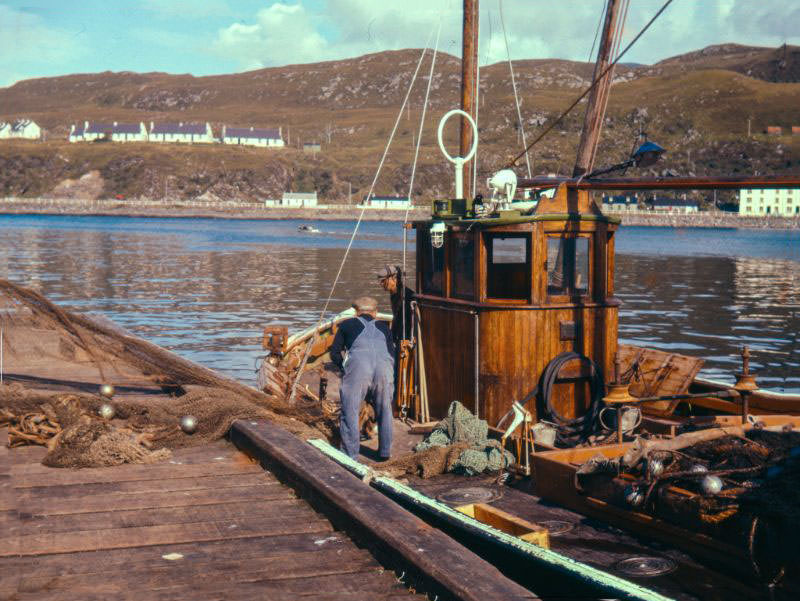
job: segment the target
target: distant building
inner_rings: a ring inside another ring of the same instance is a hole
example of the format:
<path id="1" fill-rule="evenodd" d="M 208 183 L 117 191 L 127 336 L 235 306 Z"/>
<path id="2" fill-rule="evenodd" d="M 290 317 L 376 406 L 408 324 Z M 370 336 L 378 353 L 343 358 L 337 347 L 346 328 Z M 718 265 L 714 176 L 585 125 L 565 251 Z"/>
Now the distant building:
<path id="1" fill-rule="evenodd" d="M 264 147 L 281 147 L 286 146 L 282 137 L 281 128 L 272 128 L 268 129 L 249 127 L 231 127 L 223 126 L 221 139 L 224 144 L 245 145 Z"/>
<path id="2" fill-rule="evenodd" d="M 739 214 L 745 216 L 779 215 L 784 216 L 800 216 L 800 188 L 787 188 L 785 189 L 740 189 L 739 194 Z"/>
<path id="3" fill-rule="evenodd" d="M 782 135 L 782 127 L 778 126 L 767 126 L 766 131 L 767 135 Z"/>
<path id="4" fill-rule="evenodd" d="M 143 142 L 148 140 L 148 134 L 146 129 L 144 123 L 117 123 L 119 122 L 107 123 L 91 122 L 85 121 L 83 125 L 72 125 L 68 138 L 70 142 L 93 141 L 100 139 L 104 139 L 116 142 Z"/>
<path id="5" fill-rule="evenodd" d="M 618 195 L 614 196 L 603 196 L 602 201 L 602 210 L 610 212 L 637 212 L 639 209 L 638 202 L 638 197 L 635 195 L 625 196 L 627 195 Z"/>
<path id="6" fill-rule="evenodd" d="M 303 152 L 306 153 L 315 154 L 321 151 L 321 144 L 318 142 L 307 142 L 303 144 Z"/>
<path id="7" fill-rule="evenodd" d="M 692 199 L 684 198 L 656 197 L 646 202 L 652 211 L 663 213 L 680 213 L 682 214 L 695 213 L 699 211 L 699 205 L 697 201 Z"/>
<path id="8" fill-rule="evenodd" d="M 207 121 L 205 124 L 197 123 L 156 123 L 150 122 L 149 141 L 163 143 L 213 143 L 214 141 L 211 126 Z"/>
<path id="9" fill-rule="evenodd" d="M 380 196 L 373 194 L 359 206 L 370 208 L 379 209 L 406 209 L 411 208 L 412 204 L 410 200 L 407 196 L 394 195 Z"/>
<path id="10" fill-rule="evenodd" d="M 292 192 L 285 192 L 280 200 L 265 200 L 264 202 L 266 207 L 301 208 L 318 207 L 318 199 L 316 191 L 308 193 Z"/>
<path id="11" fill-rule="evenodd" d="M 34 121 L 27 119 L 19 119 L 11 122 L 0 122 L 0 139 L 28 139 L 37 140 L 41 138 L 41 129 Z"/>

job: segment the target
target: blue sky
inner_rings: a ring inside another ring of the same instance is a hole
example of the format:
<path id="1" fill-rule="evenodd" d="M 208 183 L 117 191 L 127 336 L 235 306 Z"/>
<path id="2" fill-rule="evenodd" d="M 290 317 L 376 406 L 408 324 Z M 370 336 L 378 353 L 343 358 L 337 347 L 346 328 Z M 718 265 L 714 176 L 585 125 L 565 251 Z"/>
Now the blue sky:
<path id="1" fill-rule="evenodd" d="M 283 0 L 0 0 L 0 87 L 28 78 L 83 72 L 116 71 L 160 71 L 201 75 L 236 72 L 263 67 L 345 58 L 382 50 L 424 46 L 437 22 L 442 21 L 441 49 L 458 55 L 461 0 Z M 680 53 L 723 42 L 771 46 L 800 43 L 800 3 L 783 0 L 675 0 L 664 15 L 626 57 L 626 61 L 649 63 Z M 502 4 L 512 58 L 548 58 L 587 59 L 604 0 L 503 0 Z M 506 60 L 497 0 L 481 0 L 481 62 Z M 626 30 L 626 41 L 632 37 L 661 5 L 663 0 L 632 0 Z"/>

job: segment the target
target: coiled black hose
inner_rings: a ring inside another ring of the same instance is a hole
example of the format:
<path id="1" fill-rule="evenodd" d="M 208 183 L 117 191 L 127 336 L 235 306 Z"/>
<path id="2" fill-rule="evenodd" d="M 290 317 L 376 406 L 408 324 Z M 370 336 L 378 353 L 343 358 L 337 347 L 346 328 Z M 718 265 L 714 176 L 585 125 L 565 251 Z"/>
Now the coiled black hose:
<path id="1" fill-rule="evenodd" d="M 605 394 L 605 384 L 601 373 L 594 361 L 581 354 L 572 351 L 562 353 L 553 359 L 546 367 L 540 380 L 539 386 L 524 399 L 523 403 L 529 401 L 533 396 L 537 396 L 537 412 L 539 419 L 551 422 L 556 425 L 556 442 L 559 447 L 572 447 L 584 441 L 597 430 L 599 425 L 598 416 L 603 404 L 603 398 Z M 579 417 L 572 419 L 565 418 L 557 412 L 551 403 L 552 390 L 560 370 L 567 362 L 578 360 L 590 366 L 591 370 L 590 390 L 591 396 L 591 403 L 586 413 Z"/>

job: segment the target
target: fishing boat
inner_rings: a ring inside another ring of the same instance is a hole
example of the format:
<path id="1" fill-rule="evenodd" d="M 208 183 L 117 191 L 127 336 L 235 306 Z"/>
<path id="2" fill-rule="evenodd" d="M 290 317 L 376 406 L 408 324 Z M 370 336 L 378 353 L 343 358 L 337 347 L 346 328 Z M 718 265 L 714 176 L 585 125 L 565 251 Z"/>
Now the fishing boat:
<path id="1" fill-rule="evenodd" d="M 612 177 L 615 171 L 654 163 L 665 149 L 646 141 L 623 163 L 607 169 L 592 169 L 613 66 L 612 52 L 620 2 L 609 0 L 592 84 L 573 177 L 519 177 L 509 168 L 490 178 L 491 200 L 475 194 L 469 169 L 478 130 L 473 120 L 475 91 L 474 23 L 477 3 L 466 1 L 461 109 L 448 113 L 439 125 L 439 141 L 446 158 L 456 165 L 454 197 L 432 200 L 432 219 L 412 223 L 416 233 L 415 335 L 400 370 L 396 408 L 399 417 L 414 420 L 407 432 L 427 432 L 448 415 L 455 399 L 488 424 L 494 436 L 516 452 L 518 477 L 505 510 L 534 524 L 564 522 L 568 530 L 589 516 L 625 530 L 603 541 L 596 529 L 558 547 L 567 557 L 596 562 L 675 598 L 795 598 L 800 588 L 791 567 L 796 558 L 761 550 L 770 532 L 760 514 L 728 509 L 710 517 L 697 508 L 722 491 L 740 494 L 752 481 L 717 486 L 714 473 L 707 484 L 702 470 L 673 482 L 649 471 L 652 457 L 641 453 L 641 441 L 665 439 L 658 452 L 692 454 L 689 444 L 698 445 L 721 434 L 759 447 L 774 464 L 749 467 L 763 477 L 790 456 L 764 446 L 758 431 L 791 433 L 800 423 L 800 395 L 761 390 L 749 366 L 749 349 L 742 348 L 742 367 L 733 386 L 699 378 L 703 359 L 618 343 L 619 299 L 614 295 L 615 237 L 620 221 L 601 212 L 592 195 L 596 191 L 779 188 L 800 186 L 800 177 Z M 286 360 L 302 372 L 307 360 L 319 368 L 339 323 L 350 315 L 344 313 L 294 336 L 278 325 L 264 341 L 276 365 Z M 444 122 L 457 114 L 462 120 L 460 155 L 450 158 L 441 141 Z M 385 481 L 376 485 L 402 502 L 412 504 L 432 522 L 459 531 L 447 515 L 425 509 Z M 434 483 L 414 480 L 411 488 L 452 494 L 476 485 L 442 477 Z M 337 375 L 323 372 L 320 398 Z M 517 190 L 535 192 L 536 201 L 516 199 Z M 554 519 L 551 503 L 563 506 L 562 520 Z M 606 459 L 595 472 L 591 460 L 599 456 Z M 496 502 L 486 488 L 474 494 Z M 597 553 L 580 554 L 597 543 Z M 711 470 L 728 473 L 711 461 Z M 633 453 L 637 463 L 622 462 Z"/>

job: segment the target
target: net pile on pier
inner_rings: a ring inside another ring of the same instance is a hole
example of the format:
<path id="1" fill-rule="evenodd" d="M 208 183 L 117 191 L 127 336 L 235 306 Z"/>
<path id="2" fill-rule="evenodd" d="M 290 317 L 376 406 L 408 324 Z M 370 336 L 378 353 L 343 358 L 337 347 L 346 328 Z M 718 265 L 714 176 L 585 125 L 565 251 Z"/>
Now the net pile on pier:
<path id="1" fill-rule="evenodd" d="M 0 323 L 7 332 L 15 326 L 55 331 L 60 338 L 60 351 L 66 359 L 81 349 L 86 353 L 104 381 L 113 381 L 115 372 L 133 369 L 171 394 L 140 400 L 117 396 L 111 402 L 97 395 L 50 392 L 27 387 L 17 383 L 0 385 L 0 425 L 9 428 L 9 445 L 40 444 L 49 447 L 44 464 L 62 467 L 86 467 L 158 461 L 168 456 L 170 449 L 199 444 L 222 437 L 236 419 L 268 419 L 305 438 L 322 436 L 332 441 L 336 430 L 334 418 L 319 403 L 286 403 L 286 380 L 277 368 L 267 365 L 264 376 L 266 391 L 262 392 L 188 361 L 164 349 L 133 336 L 111 324 L 66 311 L 55 305 L 39 293 L 0 279 Z M 197 423 L 196 431 L 190 435 L 180 430 L 180 418 L 187 415 L 195 416 Z M 115 412 L 114 419 L 103 419 L 99 414 L 100 405 L 110 402 Z M 4 351 L 12 356 L 15 350 L 6 337 Z"/>
<path id="2" fill-rule="evenodd" d="M 496 472 L 514 463 L 513 455 L 501 448 L 500 441 L 488 438 L 488 423 L 476 417 L 458 401 L 454 401 L 449 407 L 447 416 L 439 423 L 425 440 L 416 445 L 413 454 L 405 455 L 381 465 L 381 471 L 389 473 L 410 473 L 424 478 L 448 472 L 459 473 L 472 476 L 486 472 Z"/>

